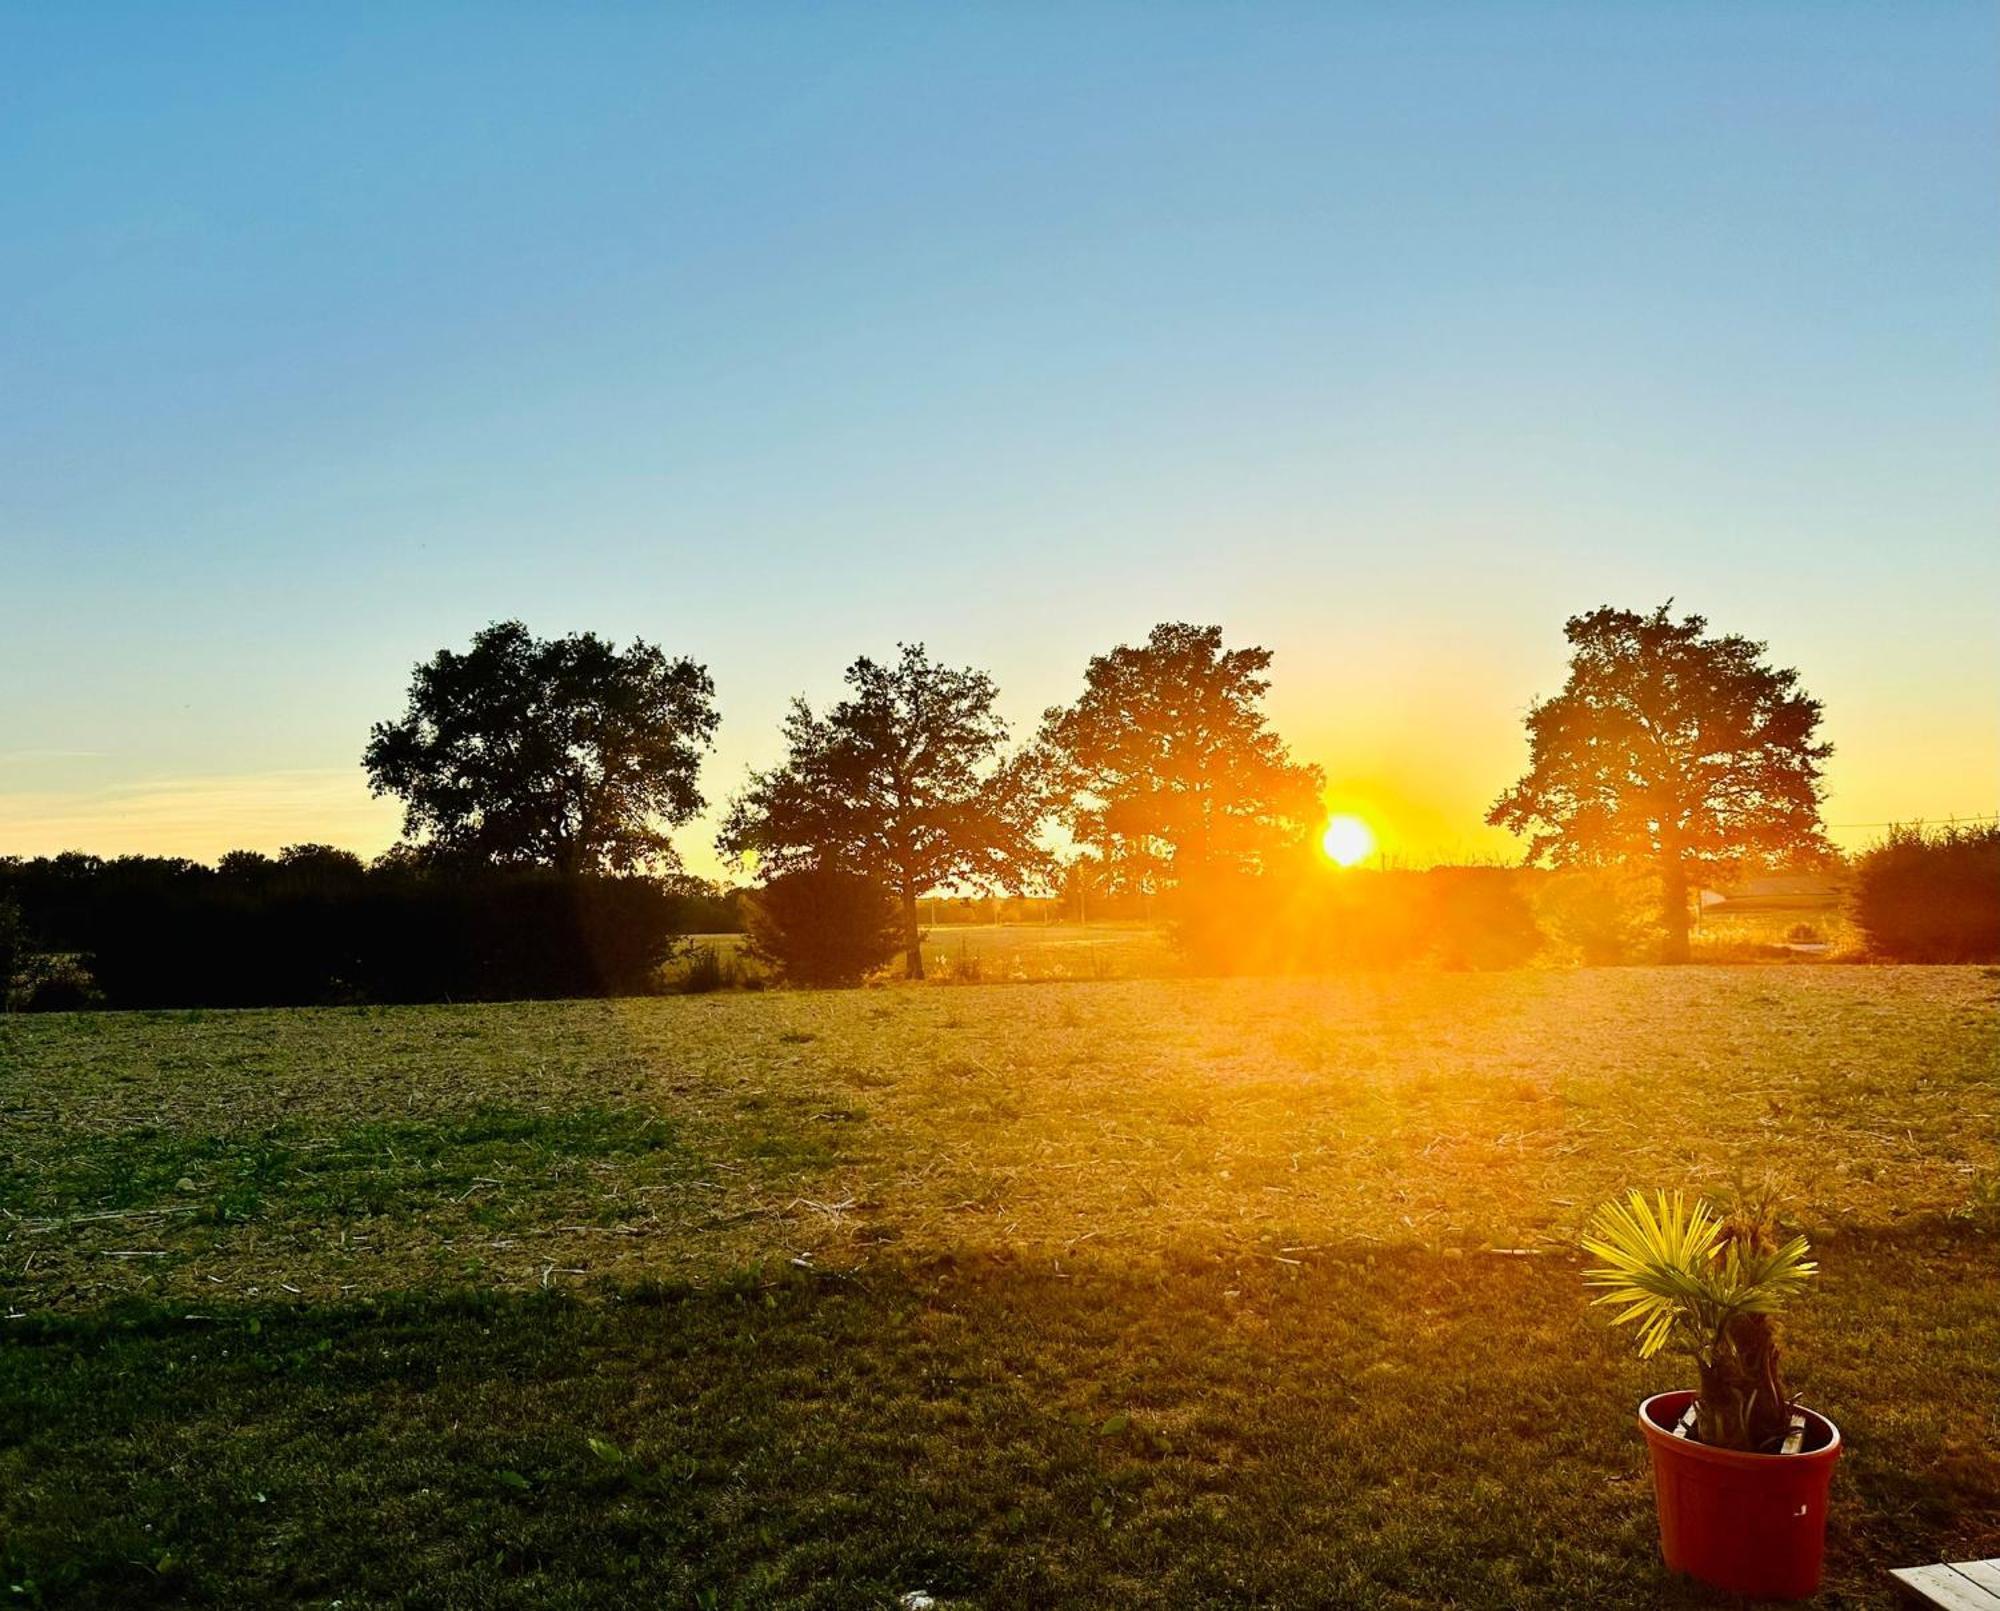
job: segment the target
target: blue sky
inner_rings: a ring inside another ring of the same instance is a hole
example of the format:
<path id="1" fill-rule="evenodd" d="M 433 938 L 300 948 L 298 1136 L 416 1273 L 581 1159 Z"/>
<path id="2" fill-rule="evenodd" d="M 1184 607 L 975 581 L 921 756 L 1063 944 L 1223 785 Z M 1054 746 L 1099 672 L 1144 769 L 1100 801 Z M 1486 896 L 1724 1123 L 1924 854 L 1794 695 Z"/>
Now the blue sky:
<path id="1" fill-rule="evenodd" d="M 1520 767 L 1522 708 L 1560 683 L 1562 617 L 1599 603 L 1679 602 L 1770 642 L 1828 704 L 1835 824 L 1995 809 L 2000 368 L 2000 13 L 1987 6 L 175 7 L 0 8 L 0 853 L 81 846 L 199 853 L 313 837 L 381 849 L 396 821 L 360 784 L 368 722 L 395 713 L 412 662 L 497 617 L 653 639 L 712 666 L 725 712 L 710 797 L 770 759 L 785 698 L 830 693 L 846 660 L 908 638 L 995 672 L 1019 724 L 1076 690 L 1084 658 L 1165 618 L 1207 619 L 1278 650 L 1272 712 L 1295 746 L 1412 858 L 1506 850 L 1478 816 Z"/>

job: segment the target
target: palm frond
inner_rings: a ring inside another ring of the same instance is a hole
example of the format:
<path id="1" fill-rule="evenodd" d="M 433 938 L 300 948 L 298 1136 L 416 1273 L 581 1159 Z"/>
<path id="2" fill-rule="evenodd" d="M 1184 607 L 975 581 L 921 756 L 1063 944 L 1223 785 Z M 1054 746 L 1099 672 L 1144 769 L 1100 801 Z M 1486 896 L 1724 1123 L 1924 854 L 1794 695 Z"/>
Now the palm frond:
<path id="1" fill-rule="evenodd" d="M 1800 1234 L 1773 1250 L 1744 1252 L 1740 1244 L 1730 1244 L 1725 1262 L 1723 1283 L 1730 1307 L 1740 1312 L 1773 1313 L 1797 1295 L 1817 1272 L 1817 1265 L 1809 1259 L 1806 1239 Z"/>
<path id="2" fill-rule="evenodd" d="M 1635 1188 L 1625 1200 L 1600 1207 L 1581 1245 L 1600 1262 L 1584 1270 L 1584 1283 L 1598 1291 L 1595 1304 L 1618 1307 L 1612 1325 L 1638 1324 L 1638 1352 L 1643 1359 L 1657 1354 L 1677 1334 L 1700 1358 L 1732 1314 L 1777 1312 L 1817 1273 L 1802 1235 L 1768 1251 L 1746 1250 L 1742 1241 L 1724 1238 L 1724 1221 L 1704 1199 L 1688 1203 L 1681 1193 L 1656 1192 L 1651 1201 Z"/>

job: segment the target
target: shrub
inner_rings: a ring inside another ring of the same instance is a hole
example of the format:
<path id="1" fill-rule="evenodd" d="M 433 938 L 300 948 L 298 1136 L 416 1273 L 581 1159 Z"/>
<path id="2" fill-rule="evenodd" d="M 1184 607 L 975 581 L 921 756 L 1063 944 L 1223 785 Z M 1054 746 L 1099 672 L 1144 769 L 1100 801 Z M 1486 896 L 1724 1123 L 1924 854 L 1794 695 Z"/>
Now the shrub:
<path id="1" fill-rule="evenodd" d="M 571 877 L 540 869 L 469 874 L 372 878 L 364 906 L 363 946 L 351 973 L 329 966 L 327 979 L 372 1000 L 487 999 L 647 995 L 663 989 L 662 970 L 676 947 L 673 896 L 651 879 L 605 875 Z"/>
<path id="2" fill-rule="evenodd" d="M 0 867 L 41 945 L 82 959 L 107 1005 L 115 1007 L 248 1006 L 368 1001 L 394 1002 L 649 994 L 662 989 L 661 969 L 673 950 L 682 897 L 655 879 L 601 875 L 567 877 L 548 870 L 430 867 L 403 856 L 367 868 L 343 852 L 302 845 L 274 859 L 235 853 L 218 870 L 172 859 L 66 856 Z"/>
<path id="3" fill-rule="evenodd" d="M 1524 889 L 1520 872 L 1498 867 L 1436 867 L 1422 876 L 1428 949 L 1432 958 L 1444 967 L 1459 970 L 1503 969 L 1523 966 L 1543 948 L 1544 937 Z"/>
<path id="4" fill-rule="evenodd" d="M 8 1010 L 17 976 L 26 950 L 25 936 L 18 904 L 10 895 L 0 891 L 0 1011 Z"/>
<path id="5" fill-rule="evenodd" d="M 1852 914 L 1872 953 L 1899 961 L 1945 963 L 2000 960 L 2000 824 L 1972 828 L 1948 827 L 1927 832 L 1921 825 L 1892 828 L 1883 842 L 1865 853 L 1856 869 Z"/>
<path id="6" fill-rule="evenodd" d="M 740 972 L 733 958 L 726 956 L 715 946 L 697 946 L 689 952 L 678 978 L 678 988 L 684 994 L 705 994 L 733 988 L 740 983 Z"/>
<path id="7" fill-rule="evenodd" d="M 786 983 L 816 987 L 851 987 L 887 964 L 902 948 L 900 916 L 895 899 L 874 880 L 827 867 L 791 873 L 772 880 L 745 898 L 749 954 L 771 966 Z"/>
<path id="8" fill-rule="evenodd" d="M 64 955 L 30 956 L 16 978 L 13 999 L 19 1010 L 30 1012 L 59 1012 L 87 1010 L 103 1005 L 104 995 L 97 987 L 88 969 L 75 957 Z"/>
<path id="9" fill-rule="evenodd" d="M 1658 937 L 1647 897 L 1631 875 L 1612 870 L 1574 869 L 1554 873 L 1541 885 L 1536 902 L 1537 917 L 1550 936 L 1574 960 L 1590 966 L 1618 965 L 1658 952 Z"/>

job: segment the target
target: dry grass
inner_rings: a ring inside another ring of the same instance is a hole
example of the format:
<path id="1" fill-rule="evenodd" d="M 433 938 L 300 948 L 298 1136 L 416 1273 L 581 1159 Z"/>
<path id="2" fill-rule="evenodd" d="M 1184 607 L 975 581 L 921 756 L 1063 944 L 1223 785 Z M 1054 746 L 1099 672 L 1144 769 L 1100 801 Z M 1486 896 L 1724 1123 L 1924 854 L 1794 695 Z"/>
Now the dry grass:
<path id="1" fill-rule="evenodd" d="M 1811 943 L 1825 946 L 1824 952 L 1790 952 L 1795 960 L 1808 963 L 1818 960 L 1856 961 L 1865 956 L 1865 940 L 1844 905 L 1711 911 L 1702 914 L 1691 943 L 1695 961 L 1784 959 L 1796 930 L 1808 930 L 1814 938 Z"/>
<path id="2" fill-rule="evenodd" d="M 927 929 L 924 948 L 927 972 L 945 983 L 969 976 L 973 982 L 1004 982 L 1156 978 L 1181 973 L 1183 965 L 1162 928 L 1138 923 L 1049 924 L 941 925 Z"/>
<path id="3" fill-rule="evenodd" d="M 1164 929 L 1139 923 L 1008 923 L 936 925 L 926 928 L 923 948 L 929 981 L 940 984 L 1069 981 L 1158 978 L 1185 971 Z M 664 971 L 668 989 L 682 989 L 693 956 L 709 951 L 736 972 L 730 983 L 746 983 L 757 989 L 773 982 L 770 971 L 747 954 L 743 933 L 688 936 L 687 948 Z M 903 964 L 899 956 L 883 972 L 879 982 L 901 981 Z"/>

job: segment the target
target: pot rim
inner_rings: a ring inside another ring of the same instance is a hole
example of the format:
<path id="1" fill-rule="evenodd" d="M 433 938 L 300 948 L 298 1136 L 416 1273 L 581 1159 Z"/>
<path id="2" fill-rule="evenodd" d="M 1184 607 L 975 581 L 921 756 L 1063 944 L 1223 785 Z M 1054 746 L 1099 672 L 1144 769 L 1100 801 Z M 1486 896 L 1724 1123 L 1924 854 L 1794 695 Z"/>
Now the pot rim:
<path id="1" fill-rule="evenodd" d="M 1649 1396 L 1638 1405 L 1637 1418 L 1649 1444 L 1687 1458 L 1743 1469 L 1758 1468 L 1795 1470 L 1809 1463 L 1831 1464 L 1841 1453 L 1843 1442 L 1839 1427 L 1826 1416 L 1803 1405 L 1796 1406 L 1811 1422 L 1817 1422 L 1827 1430 L 1828 1441 L 1821 1447 L 1788 1455 L 1718 1448 L 1674 1436 L 1668 1428 L 1674 1418 L 1699 1396 L 1695 1390 L 1680 1389 Z M 1668 1426 L 1663 1426 L 1648 1412 L 1667 1401 L 1673 1401 Z"/>

